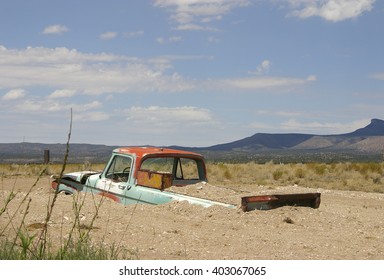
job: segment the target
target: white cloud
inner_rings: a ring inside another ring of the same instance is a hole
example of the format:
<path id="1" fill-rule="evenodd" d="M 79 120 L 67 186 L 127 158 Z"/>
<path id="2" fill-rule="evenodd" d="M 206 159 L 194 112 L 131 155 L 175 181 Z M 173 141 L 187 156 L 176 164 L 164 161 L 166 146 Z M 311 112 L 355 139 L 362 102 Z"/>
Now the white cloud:
<path id="1" fill-rule="evenodd" d="M 366 119 L 355 121 L 349 123 L 331 122 L 312 122 L 298 121 L 295 119 L 290 119 L 280 124 L 282 129 L 291 132 L 299 132 L 318 134 L 334 134 L 347 133 L 353 131 L 357 129 L 365 126 L 370 121 Z"/>
<path id="2" fill-rule="evenodd" d="M 1 100 L 7 101 L 11 100 L 15 100 L 20 99 L 26 96 L 26 93 L 24 89 L 18 88 L 20 89 L 14 89 L 9 91 L 2 96 Z"/>
<path id="3" fill-rule="evenodd" d="M 177 123 L 181 123 L 190 125 L 205 124 L 213 122 L 213 117 L 210 111 L 206 109 L 185 106 L 181 107 L 164 107 L 152 106 L 150 107 L 134 107 L 130 108 L 127 112 L 127 120 L 134 123 L 139 124 L 150 124 L 158 126 L 163 126 L 167 127 L 172 126 Z"/>
<path id="4" fill-rule="evenodd" d="M 287 0 L 293 9 L 290 15 L 296 16 L 302 18 L 307 18 L 311 17 L 316 16 L 320 17 L 328 21 L 336 22 L 358 17 L 364 13 L 370 11 L 373 7 L 373 5 L 376 0 Z"/>
<path id="5" fill-rule="evenodd" d="M 294 117 L 292 116 L 298 117 L 296 116 L 301 116 L 305 115 L 303 112 L 287 111 L 266 110 L 265 110 L 256 110 L 254 113 L 257 115 L 266 115 L 271 116 L 288 117 Z"/>
<path id="6" fill-rule="evenodd" d="M 62 25 L 50 25 L 45 28 L 42 33 L 45 34 L 53 34 L 60 35 L 64 33 L 69 31 L 69 30 L 66 26 Z"/>
<path id="7" fill-rule="evenodd" d="M 58 112 L 68 108 L 64 108 L 64 105 L 54 101 L 44 100 L 37 100 L 27 99 L 22 102 L 15 105 L 14 109 L 19 113 L 27 113 L 27 112 L 31 113 L 35 112 L 36 113 L 43 114 L 47 112 Z"/>
<path id="8" fill-rule="evenodd" d="M 69 105 L 72 107 L 70 108 L 74 108 L 74 110 L 83 111 L 87 111 L 100 108 L 102 107 L 102 103 L 98 101 L 95 100 L 89 103 L 83 104 L 76 105 L 78 104 L 73 105 Z"/>
<path id="9" fill-rule="evenodd" d="M 270 67 L 271 64 L 269 60 L 264 60 L 258 68 L 259 72 L 264 72 L 264 73 L 269 71 Z"/>
<path id="10" fill-rule="evenodd" d="M 34 47 L 28 47 L 24 49 L 8 49 L 4 46 L 0 46 L 0 67 L 16 65 L 30 64 L 32 65 L 47 64 L 51 66 L 52 70 L 55 70 L 53 66 L 68 65 L 78 65 L 79 63 L 94 62 L 111 62 L 119 59 L 123 59 L 127 60 L 128 58 L 124 58 L 114 55 L 104 53 L 96 54 L 81 53 L 75 49 L 70 49 L 63 47 L 56 48 Z"/>
<path id="11" fill-rule="evenodd" d="M 166 39 L 162 37 L 159 37 L 155 40 L 160 44 L 164 44 L 166 41 Z"/>
<path id="12" fill-rule="evenodd" d="M 110 40 L 116 38 L 118 34 L 117 32 L 112 32 L 113 31 L 109 32 L 106 32 L 101 34 L 100 37 L 101 40 Z"/>
<path id="13" fill-rule="evenodd" d="M 157 7 L 168 9 L 171 14 L 170 19 L 178 24 L 177 30 L 216 30 L 202 26 L 213 21 L 221 20 L 223 16 L 227 14 L 232 10 L 238 7 L 244 7 L 250 5 L 251 1 L 249 0 L 156 0 L 153 4 Z"/>
<path id="14" fill-rule="evenodd" d="M 256 71 L 251 71 L 248 73 L 258 75 L 264 74 L 267 74 L 269 72 L 271 64 L 269 60 L 266 60 L 262 61 L 262 62 L 259 66 L 258 65 Z"/>
<path id="15" fill-rule="evenodd" d="M 233 79 L 228 79 L 224 80 L 212 81 L 213 83 L 217 83 L 216 86 L 220 87 L 229 88 L 227 87 L 247 90 L 252 90 L 282 87 L 301 85 L 307 83 L 308 81 L 307 79 L 303 79 L 283 77 L 262 77 L 241 78 Z"/>
<path id="16" fill-rule="evenodd" d="M 56 90 L 51 94 L 47 97 L 50 98 L 54 99 L 59 98 L 65 98 L 74 96 L 76 92 L 75 90 L 64 89 L 62 90 Z"/>
<path id="17" fill-rule="evenodd" d="M 111 117 L 107 114 L 107 113 L 99 111 L 92 111 L 94 112 L 90 112 L 80 113 L 74 112 L 73 116 L 73 120 L 77 122 L 95 122 L 107 120 Z"/>
<path id="18" fill-rule="evenodd" d="M 165 74 L 166 70 L 171 68 L 169 58 L 143 60 L 136 58 L 100 53 L 96 54 L 82 53 L 76 50 L 64 48 L 36 48 L 30 47 L 21 50 L 11 49 L 10 50 L 0 45 L 0 88 L 19 88 L 33 86 L 41 86 L 57 88 L 69 88 L 80 93 L 92 94 L 134 92 L 150 92 L 154 91 L 165 92 L 176 92 L 190 89 L 195 86 L 175 73 Z"/>
<path id="19" fill-rule="evenodd" d="M 209 27 L 204 26 L 202 25 L 194 24 L 188 23 L 190 24 L 181 24 L 177 26 L 176 30 L 183 31 L 207 31 L 218 32 L 219 30 L 220 29 Z"/>
<path id="20" fill-rule="evenodd" d="M 265 77 L 259 76 L 247 78 L 236 78 L 205 80 L 188 80 L 176 72 L 170 72 L 173 68 L 172 61 L 177 60 L 211 59 L 211 57 L 199 56 L 165 56 L 150 58 L 145 60 L 137 58 L 101 53 L 90 54 L 64 48 L 34 48 L 30 47 L 20 50 L 10 49 L 0 46 L 0 88 L 14 88 L 41 87 L 58 89 L 50 94 L 48 99 L 54 99 L 70 97 L 76 94 L 87 94 L 91 95 L 123 93 L 158 92 L 164 92 L 169 93 L 195 90 L 228 89 L 239 89 L 246 90 L 261 89 L 300 85 L 315 80 L 315 76 L 310 76 L 306 79 L 286 77 Z M 267 71 L 271 64 L 266 60 L 260 66 L 263 71 Z"/>
<path id="21" fill-rule="evenodd" d="M 162 37 L 159 37 L 155 40 L 160 44 L 173 43 L 177 43 L 182 41 L 182 37 L 180 36 L 171 36 L 173 37 L 166 38 Z"/>
<path id="22" fill-rule="evenodd" d="M 52 113 L 53 112 L 59 112 L 70 111 L 71 109 L 75 112 L 86 112 L 101 108 L 103 107 L 101 101 L 94 100 L 88 103 L 70 103 L 66 102 L 53 98 L 36 97 L 34 98 L 25 98 L 8 108 L 11 111 L 16 112 L 19 114 L 27 113 L 44 114 L 48 112 Z"/>
<path id="23" fill-rule="evenodd" d="M 189 24 L 183 24 L 177 25 L 179 26 L 175 29 L 182 31 L 189 31 L 187 30 L 193 31 L 204 30 L 204 27 L 200 25 L 188 23 Z"/>

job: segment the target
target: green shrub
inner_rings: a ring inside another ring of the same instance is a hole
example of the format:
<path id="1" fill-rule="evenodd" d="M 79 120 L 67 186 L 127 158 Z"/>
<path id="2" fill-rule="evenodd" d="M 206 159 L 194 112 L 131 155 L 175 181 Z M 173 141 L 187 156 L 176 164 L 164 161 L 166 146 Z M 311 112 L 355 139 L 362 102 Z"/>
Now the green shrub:
<path id="1" fill-rule="evenodd" d="M 276 181 L 280 180 L 283 176 L 284 172 L 281 170 L 277 170 L 273 172 L 272 175 L 273 179 Z"/>
<path id="2" fill-rule="evenodd" d="M 295 171 L 295 175 L 296 177 L 301 179 L 305 177 L 305 173 L 304 169 L 299 167 L 299 169 L 298 167 Z"/>

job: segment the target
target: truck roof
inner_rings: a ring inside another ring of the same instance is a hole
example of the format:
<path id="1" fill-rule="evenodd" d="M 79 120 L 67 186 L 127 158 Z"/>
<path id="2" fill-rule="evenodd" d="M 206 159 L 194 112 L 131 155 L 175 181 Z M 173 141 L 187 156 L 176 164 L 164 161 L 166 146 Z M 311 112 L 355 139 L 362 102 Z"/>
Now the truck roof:
<path id="1" fill-rule="evenodd" d="M 134 147 L 121 147 L 114 150 L 115 153 L 128 154 L 135 154 L 137 158 L 141 158 L 145 157 L 149 155 L 158 156 L 178 156 L 176 155 L 198 158 L 203 158 L 203 156 L 197 153 L 181 150 L 166 148 L 148 146 L 142 147 L 132 146 Z"/>

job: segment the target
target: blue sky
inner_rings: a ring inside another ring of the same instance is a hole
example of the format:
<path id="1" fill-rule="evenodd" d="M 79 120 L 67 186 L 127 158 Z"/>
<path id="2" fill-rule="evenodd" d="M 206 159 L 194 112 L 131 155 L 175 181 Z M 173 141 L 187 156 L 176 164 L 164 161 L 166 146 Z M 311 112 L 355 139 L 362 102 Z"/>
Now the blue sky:
<path id="1" fill-rule="evenodd" d="M 130 1 L 116 0 L 101 1 L 93 0 L 36 0 L 32 1 L 12 0 L 0 0 L 0 143 L 19 142 L 65 143 L 68 133 L 71 108 L 73 113 L 73 125 L 71 142 L 116 145 L 167 145 L 206 146 L 233 141 L 261 132 L 270 133 L 290 133 L 335 134 L 349 132 L 368 124 L 371 118 L 384 118 L 384 38 L 382 34 L 384 23 L 384 2 L 376 0 L 137 0 Z"/>

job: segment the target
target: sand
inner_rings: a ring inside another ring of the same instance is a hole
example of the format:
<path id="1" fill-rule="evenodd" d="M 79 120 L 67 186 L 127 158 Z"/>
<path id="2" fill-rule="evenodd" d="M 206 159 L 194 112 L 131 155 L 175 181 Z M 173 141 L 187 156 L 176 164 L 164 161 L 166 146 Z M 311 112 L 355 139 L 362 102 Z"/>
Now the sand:
<path id="1" fill-rule="evenodd" d="M 172 187 L 171 190 L 234 204 L 240 207 L 240 197 L 252 194 L 292 193 L 303 192 L 320 192 L 322 196 L 321 206 L 317 209 L 287 206 L 265 211 L 259 210 L 244 213 L 239 207 L 233 209 L 217 206 L 206 208 L 184 202 L 173 202 L 157 206 L 139 204 L 127 206 L 119 204 L 109 199 L 84 193 L 73 195 L 60 194 L 57 199 L 51 219 L 48 224 L 49 241 L 54 246 L 58 246 L 67 240 L 71 229 L 76 233 L 90 229 L 91 242 L 108 246 L 113 244 L 119 246 L 121 254 L 126 258 L 145 260 L 151 259 L 214 260 L 236 260 L 253 259 L 276 260 L 347 260 L 354 259 L 363 260 L 384 260 L 384 194 L 320 189 L 306 189 L 299 186 L 284 186 L 272 188 L 265 186 L 247 186 L 221 187 L 208 184 L 198 184 L 182 188 Z M 16 195 L 0 218 L 0 240 L 13 237 L 18 226 L 25 213 L 29 198 L 29 208 L 24 221 L 25 229 L 30 235 L 39 234 L 47 213 L 47 208 L 53 196 L 49 177 L 42 177 L 29 194 L 26 201 L 18 208 L 36 179 L 25 177 L 11 178 L 2 178 L 0 193 L 0 209 L 4 207 L 5 200 L 13 188 Z M 78 220 L 80 224 L 75 226 L 76 216 L 73 209 L 74 201 L 82 202 Z"/>

